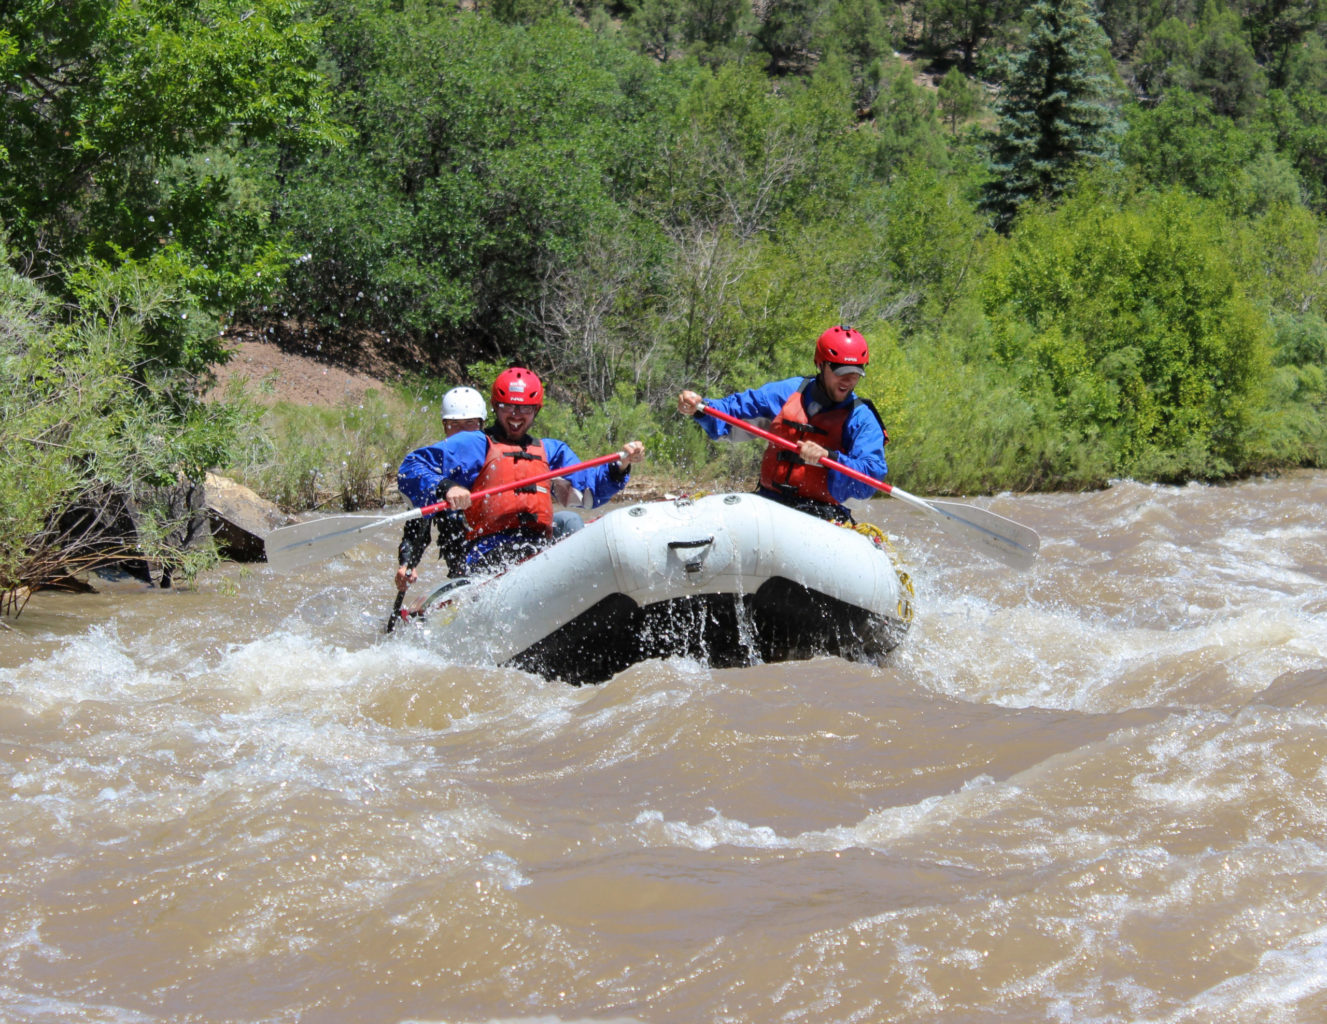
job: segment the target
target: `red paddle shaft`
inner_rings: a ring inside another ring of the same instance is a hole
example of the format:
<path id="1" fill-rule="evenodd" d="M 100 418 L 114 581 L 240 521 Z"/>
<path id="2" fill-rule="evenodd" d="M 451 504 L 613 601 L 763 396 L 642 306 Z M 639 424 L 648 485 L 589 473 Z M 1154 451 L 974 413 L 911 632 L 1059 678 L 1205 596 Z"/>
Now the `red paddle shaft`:
<path id="1" fill-rule="evenodd" d="M 477 491 L 471 493 L 472 502 L 493 494 L 534 484 L 622 459 L 624 452 L 614 452 L 567 467 L 552 470 L 513 482 Z M 428 516 L 450 508 L 450 504 L 444 500 L 433 504 L 416 509 L 417 516 Z"/>
<path id="2" fill-rule="evenodd" d="M 711 407 L 702 405 L 699 411 L 745 430 L 789 451 L 799 451 L 798 444 Z M 826 456 L 819 460 L 820 465 L 833 469 L 853 479 L 891 495 L 896 489 L 891 485 L 850 468 Z"/>
<path id="3" fill-rule="evenodd" d="M 828 457 L 821 457 L 819 464 L 867 485 L 933 516 L 945 531 L 981 545 L 987 553 L 1013 567 L 1023 569 L 1031 565 L 1039 548 L 1039 538 L 1033 530 L 989 511 L 960 503 L 944 501 L 928 501 L 848 467 Z M 747 431 L 789 451 L 799 451 L 799 445 L 714 408 L 701 404 L 699 411 Z"/>

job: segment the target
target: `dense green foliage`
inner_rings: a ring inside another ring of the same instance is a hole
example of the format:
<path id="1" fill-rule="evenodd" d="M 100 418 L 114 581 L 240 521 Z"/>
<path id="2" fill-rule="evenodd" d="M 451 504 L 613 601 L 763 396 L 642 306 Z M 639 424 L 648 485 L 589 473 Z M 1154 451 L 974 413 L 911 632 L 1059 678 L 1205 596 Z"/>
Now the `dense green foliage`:
<path id="1" fill-rule="evenodd" d="M 520 350 L 537 334 L 529 320 L 546 270 L 574 259 L 588 238 L 615 227 L 622 202 L 641 187 L 644 169 L 655 162 L 663 130 L 659 115 L 670 107 L 647 60 L 620 49 L 606 48 L 568 19 L 554 18 L 528 28 L 483 18 L 458 18 L 434 5 L 416 4 L 400 9 L 358 7 L 353 18 L 337 18 L 329 32 L 337 80 L 355 87 L 339 89 L 336 113 L 356 128 L 357 144 L 288 167 L 273 203 L 282 223 L 313 258 L 290 277 L 279 301 L 294 314 L 328 325 L 357 324 L 387 330 L 463 332 L 494 354 Z"/>
<path id="2" fill-rule="evenodd" d="M 339 133 L 324 116 L 319 34 L 297 4 L 283 0 L 114 3 L 109 0 L 14 0 L 0 12 L 0 225 L 6 237 L 7 283 L 0 310 L 0 393 L 4 436 L 0 459 L 0 596 L 18 583 L 42 583 L 99 562 L 149 557 L 176 569 L 197 567 L 163 519 L 162 488 L 226 462 L 242 406 L 222 404 L 208 411 L 197 401 L 208 369 L 224 357 L 216 331 L 221 311 L 263 295 L 295 260 L 288 236 L 272 231 L 270 209 L 256 187 L 276 166 L 254 168 L 252 147 L 264 141 L 287 154 L 336 141 Z"/>
<path id="3" fill-rule="evenodd" d="M 997 106 L 998 122 L 992 145 L 991 174 L 984 188 L 984 206 L 994 213 L 997 228 L 1005 229 L 1023 206 L 1038 199 L 1059 197 L 1072 183 L 1079 166 L 1107 161 L 1114 156 L 1118 135 L 1117 118 L 1110 105 L 1112 86 L 1108 73 L 1105 35 L 1096 22 L 1090 0 L 1039 0 L 1028 11 L 1029 30 L 1022 46 L 1009 57 Z"/>
<path id="4" fill-rule="evenodd" d="M 189 377 L 150 358 L 150 322 L 177 307 L 178 298 L 135 269 L 119 275 L 84 275 L 78 286 L 83 309 L 74 319 L 59 316 L 55 302 L 32 281 L 5 268 L 0 271 L 0 501 L 0 610 L 21 600 L 9 592 L 18 582 L 34 586 L 61 580 L 73 570 L 151 559 L 175 572 L 193 573 L 213 557 L 210 547 L 184 552 L 178 536 L 185 525 L 172 518 L 171 489 L 232 458 L 246 413 L 242 402 L 208 408 L 195 399 Z"/>
<path id="5" fill-rule="evenodd" d="M 252 276 L 273 264 L 284 240 L 268 231 L 269 209 L 246 194 L 240 167 L 249 146 L 261 139 L 290 151 L 336 138 L 323 113 L 325 83 L 315 69 L 319 58 L 318 33 L 291 0 L 144 0 L 130 5 L 97 0 L 14 0 L 0 19 L 0 168 L 0 217 L 16 254 L 42 273 L 59 273 L 61 265 L 85 256 L 109 262 L 167 260 L 170 275 L 192 274 L 191 289 L 204 298 L 234 302 L 246 293 Z"/>
<path id="6" fill-rule="evenodd" d="M 6 408 L 0 589 L 21 579 L 35 539 L 99 488 L 129 494 L 227 465 L 289 505 L 373 503 L 405 448 L 428 438 L 439 391 L 460 382 L 482 385 L 508 360 L 531 364 L 551 385 L 542 426 L 591 454 L 636 435 L 648 443 L 655 467 L 685 480 L 751 473 L 758 446 L 709 446 L 670 410 L 683 385 L 713 394 L 810 369 L 811 340 L 831 322 L 854 323 L 874 345 L 866 392 L 886 415 L 892 478 L 920 492 L 1098 486 L 1110 478 L 1219 479 L 1327 459 L 1327 316 L 1323 295 L 1327 177 L 1327 4 L 1041 0 L 1029 7 L 983 0 L 792 0 L 770 5 L 741 0 L 491 0 L 458 6 L 418 0 L 69 0 L 16 0 L 0 16 L 0 226 L 9 239 L 0 388 Z M 207 369 L 224 357 L 216 327 L 230 317 L 286 321 L 331 335 L 367 329 L 412 340 L 432 365 L 459 369 L 353 410 L 276 410 L 259 432 L 229 403 L 199 413 Z"/>
<path id="7" fill-rule="evenodd" d="M 1038 416 L 1050 418 L 1066 447 L 1092 446 L 1109 456 L 1111 474 L 1175 480 L 1228 476 L 1244 454 L 1251 418 L 1259 403 L 1271 352 L 1268 324 L 1242 286 L 1235 265 L 1220 244 L 1227 225 L 1207 215 L 1200 201 L 1176 192 L 1112 200 L 1084 191 L 1057 210 L 1023 219 L 988 275 L 988 298 L 997 360 L 1007 367 Z"/>

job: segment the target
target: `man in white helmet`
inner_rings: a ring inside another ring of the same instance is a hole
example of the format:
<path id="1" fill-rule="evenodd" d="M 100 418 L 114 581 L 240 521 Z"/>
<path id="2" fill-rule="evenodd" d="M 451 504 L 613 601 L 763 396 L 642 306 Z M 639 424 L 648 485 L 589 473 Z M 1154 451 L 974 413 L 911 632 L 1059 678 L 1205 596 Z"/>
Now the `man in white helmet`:
<path id="1" fill-rule="evenodd" d="M 450 574 L 465 558 L 467 525 L 464 512 L 456 510 L 447 510 L 434 517 L 410 520 L 406 523 L 398 552 L 399 567 L 396 574 L 397 591 L 403 592 L 418 579 L 415 570 L 430 542 L 430 521 L 437 521 L 439 555 L 447 562 Z M 445 439 L 461 432 L 482 430 L 487 414 L 487 409 L 482 395 L 475 388 L 460 386 L 447 391 L 442 400 L 442 418 Z"/>

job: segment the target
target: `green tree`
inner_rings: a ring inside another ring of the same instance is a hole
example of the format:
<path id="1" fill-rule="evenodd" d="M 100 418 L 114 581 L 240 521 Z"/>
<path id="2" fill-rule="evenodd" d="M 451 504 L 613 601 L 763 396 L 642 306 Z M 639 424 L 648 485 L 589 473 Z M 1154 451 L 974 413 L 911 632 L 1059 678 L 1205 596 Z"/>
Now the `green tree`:
<path id="1" fill-rule="evenodd" d="M 1261 128 L 1243 127 L 1229 118 L 1216 113 L 1209 97 L 1181 90 L 1172 90 L 1156 108 L 1135 108 L 1130 115 L 1130 127 L 1120 149 L 1125 163 L 1146 180 L 1159 185 L 1180 185 L 1200 196 L 1221 201 L 1230 211 L 1248 213 L 1278 202 L 1298 203 L 1299 182 L 1288 159 L 1270 150 Z"/>
<path id="2" fill-rule="evenodd" d="M 816 44 L 818 49 L 825 54 L 835 52 L 844 55 L 852 65 L 856 77 L 860 78 L 866 68 L 892 51 L 893 47 L 890 30 L 878 0 L 837 0 L 823 20 Z"/>
<path id="3" fill-rule="evenodd" d="M 959 125 L 974 117 L 981 109 L 981 96 L 980 87 L 974 83 L 956 67 L 949 69 L 939 83 L 937 91 L 937 98 L 942 117 L 949 124 L 951 136 L 957 137 Z"/>
<path id="4" fill-rule="evenodd" d="M 1322 31 L 1327 21 L 1327 7 L 1322 0 L 1241 0 L 1240 9 L 1251 44 L 1259 62 L 1267 71 L 1272 85 L 1279 88 L 1286 84 L 1288 67 L 1297 48 L 1311 36 Z"/>
<path id="5" fill-rule="evenodd" d="M 619 206 L 651 173 L 662 136 L 661 115 L 673 102 L 665 73 L 613 37 L 596 36 L 567 17 L 546 18 L 531 26 L 510 26 L 465 12 L 444 12 L 426 5 L 346 9 L 375 43 L 360 85 L 340 92 L 338 109 L 359 134 L 356 146 L 321 154 L 289 170 L 278 206 L 283 222 L 311 258 L 287 279 L 282 308 L 330 325 L 367 326 L 410 333 L 442 355 L 459 347 L 497 356 L 529 351 L 539 343 L 533 312 L 546 272 L 576 255 L 582 241 L 619 217 Z"/>
<path id="6" fill-rule="evenodd" d="M 1212 1 L 1204 10 L 1194 37 L 1191 78 L 1187 84 L 1190 89 L 1210 97 L 1216 113 L 1235 118 L 1247 118 L 1256 108 L 1265 89 L 1265 78 L 1236 14 Z"/>
<path id="7" fill-rule="evenodd" d="M 1309 200 L 1319 212 L 1327 208 L 1327 44 L 1316 35 L 1309 38 L 1291 60 L 1285 88 L 1270 90 L 1259 120 L 1266 125 L 1278 151 L 1286 155 L 1298 172 Z"/>
<path id="8" fill-rule="evenodd" d="M 768 69 L 775 74 L 785 74 L 803 69 L 810 63 L 819 26 L 828 13 L 830 0 L 781 0 L 767 5 L 755 33 L 756 40 L 761 50 L 768 55 Z"/>
<path id="9" fill-rule="evenodd" d="M 1171 88 L 1187 88 L 1192 78 L 1195 49 L 1194 31 L 1189 25 L 1177 18 L 1168 18 L 1144 35 L 1137 47 L 1137 56 L 1133 64 L 1133 76 L 1144 103 L 1156 103 Z"/>
<path id="10" fill-rule="evenodd" d="M 1008 62 L 997 107 L 998 123 L 991 145 L 991 177 L 984 191 L 983 206 L 992 213 L 999 228 L 1007 228 L 1020 208 L 1030 200 L 1058 197 L 1072 182 L 1079 166 L 1113 158 L 1121 128 L 1112 101 L 1114 93 L 1104 35 L 1095 20 L 1089 0 L 1038 0 L 1029 11 L 1030 27 L 1025 47 Z"/>
<path id="11" fill-rule="evenodd" d="M 684 0 L 680 4 L 682 19 L 682 32 L 689 51 L 705 64 L 714 65 L 739 55 L 742 48 L 740 41 L 749 31 L 749 5 L 747 0 Z"/>
<path id="12" fill-rule="evenodd" d="M 943 54 L 956 47 L 962 55 L 962 68 L 970 74 L 975 73 L 982 47 L 1008 29 L 1008 22 L 1021 8 L 1010 0 L 924 0 L 917 7 L 923 26 L 921 42 L 929 51 Z"/>
<path id="13" fill-rule="evenodd" d="M 1098 5 L 1099 23 L 1110 39 L 1112 52 L 1119 60 L 1127 60 L 1136 55 L 1141 42 L 1164 21 L 1172 19 L 1185 23 L 1196 20 L 1205 0 L 1100 0 Z"/>
<path id="14" fill-rule="evenodd" d="M 625 23 L 625 36 L 636 48 L 660 61 L 666 62 L 682 53 L 684 48 L 683 13 L 680 6 L 670 0 L 643 0 Z"/>
<path id="15" fill-rule="evenodd" d="M 1192 26 L 1176 18 L 1168 18 L 1147 33 L 1140 44 L 1133 68 L 1134 78 L 1145 102 L 1155 103 L 1170 89 L 1181 88 L 1209 98 L 1216 114 L 1245 120 L 1256 111 L 1266 87 L 1266 81 L 1236 13 L 1212 1 L 1206 5 L 1196 25 Z"/>
<path id="16" fill-rule="evenodd" d="M 861 253 L 860 232 L 845 225 L 863 209 L 863 193 L 871 193 L 871 133 L 855 130 L 851 80 L 842 57 L 830 57 L 806 81 L 786 80 L 776 87 L 753 66 L 728 65 L 697 77 L 677 112 L 665 156 L 651 182 L 643 215 L 662 229 L 666 239 L 654 301 L 639 336 L 642 349 L 653 346 L 654 362 L 668 366 L 674 379 L 686 379 L 703 388 L 753 383 L 752 376 L 786 366 L 781 353 L 786 338 L 801 338 L 803 366 L 808 323 L 873 305 L 872 298 L 856 299 L 857 286 L 830 272 L 852 235 L 852 249 Z M 873 255 L 862 258 L 852 280 L 879 263 Z"/>
<path id="17" fill-rule="evenodd" d="M 739 59 L 749 46 L 754 23 L 747 0 L 642 0 L 631 12 L 625 23 L 625 32 L 632 45 L 659 60 L 666 61 L 685 52 L 707 66 L 715 66 L 728 60 Z"/>
<path id="18" fill-rule="evenodd" d="M 891 58 L 883 62 L 881 74 L 887 85 L 881 90 L 874 103 L 873 113 L 879 138 L 876 161 L 877 173 L 885 179 L 891 178 L 906 166 L 915 163 L 923 163 L 931 167 L 943 167 L 947 161 L 937 110 L 936 93 L 916 84 L 909 66 Z"/>
<path id="19" fill-rule="evenodd" d="M 914 326 L 940 327 L 969 301 L 972 281 L 978 277 L 985 258 L 983 239 L 988 232 L 977 211 L 962 193 L 963 184 L 953 174 L 916 165 L 891 185 L 886 202 L 887 225 L 884 232 L 884 246 L 892 276 L 918 300 L 913 311 L 898 318 L 904 330 Z"/>
<path id="20" fill-rule="evenodd" d="M 31 254 L 45 273 L 58 273 L 62 262 L 83 256 L 145 259 L 165 246 L 177 246 L 181 257 L 214 272 L 228 267 L 241 276 L 271 236 L 262 210 L 235 201 L 247 173 L 240 158 L 256 140 L 271 140 L 289 152 L 337 137 L 327 118 L 324 81 L 317 69 L 320 25 L 302 17 L 301 4 L 287 0 L 146 0 L 130 4 L 106 0 L 77 0 L 56 4 L 40 0 L 13 0 L 0 13 L 0 215 L 16 251 Z"/>
<path id="21" fill-rule="evenodd" d="M 696 77 L 669 124 L 666 158 L 655 169 L 642 200 L 648 204 L 648 214 L 670 232 L 680 225 L 729 223 L 743 237 L 774 229 L 785 217 L 797 220 L 817 219 L 836 209 L 870 178 L 869 155 L 875 143 L 868 133 L 849 130 L 856 125 L 849 77 L 841 59 L 829 59 L 808 80 L 780 83 L 777 88 L 754 67 L 727 65 Z"/>
<path id="22" fill-rule="evenodd" d="M 1153 5 L 1150 0 L 1101 0 L 1097 7 L 1099 23 L 1110 41 L 1112 53 L 1118 59 L 1128 59 L 1135 51 L 1150 28 L 1148 21 Z"/>

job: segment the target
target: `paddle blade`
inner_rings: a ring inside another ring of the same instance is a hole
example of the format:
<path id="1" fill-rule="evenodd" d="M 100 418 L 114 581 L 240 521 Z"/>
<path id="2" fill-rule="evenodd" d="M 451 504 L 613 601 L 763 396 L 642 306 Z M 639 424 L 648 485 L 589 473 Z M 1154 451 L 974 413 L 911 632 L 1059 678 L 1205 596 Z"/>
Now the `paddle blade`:
<path id="1" fill-rule="evenodd" d="M 943 531 L 977 545 L 987 554 L 1013 568 L 1026 569 L 1033 565 L 1039 548 L 1039 537 L 1033 530 L 1002 516 L 974 506 L 960 503 L 928 499 L 926 503 L 935 513 L 933 519 Z"/>
<path id="2" fill-rule="evenodd" d="M 365 533 L 399 520 L 395 517 L 345 515 L 318 519 L 279 528 L 271 532 L 265 539 L 265 550 L 267 562 L 275 571 L 284 573 L 319 560 L 333 557 L 350 549 L 365 540 Z"/>

